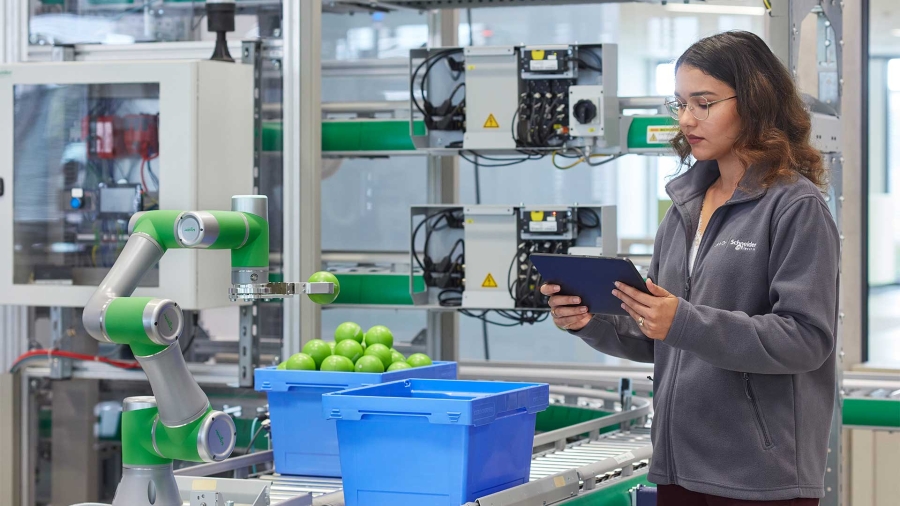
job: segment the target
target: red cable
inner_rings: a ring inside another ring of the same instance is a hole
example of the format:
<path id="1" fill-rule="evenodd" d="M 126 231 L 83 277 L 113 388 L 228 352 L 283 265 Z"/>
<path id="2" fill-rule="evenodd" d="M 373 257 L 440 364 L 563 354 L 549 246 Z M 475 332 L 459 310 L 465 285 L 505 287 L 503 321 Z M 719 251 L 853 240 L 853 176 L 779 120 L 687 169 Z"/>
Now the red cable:
<path id="1" fill-rule="evenodd" d="M 135 361 L 127 361 L 112 359 L 105 357 L 76 353 L 62 350 L 34 350 L 25 353 L 16 359 L 12 367 L 13 370 L 24 360 L 38 356 L 43 357 L 59 357 L 82 361 L 91 361 L 104 363 L 116 367 L 124 369 L 140 369 L 140 364 Z"/>

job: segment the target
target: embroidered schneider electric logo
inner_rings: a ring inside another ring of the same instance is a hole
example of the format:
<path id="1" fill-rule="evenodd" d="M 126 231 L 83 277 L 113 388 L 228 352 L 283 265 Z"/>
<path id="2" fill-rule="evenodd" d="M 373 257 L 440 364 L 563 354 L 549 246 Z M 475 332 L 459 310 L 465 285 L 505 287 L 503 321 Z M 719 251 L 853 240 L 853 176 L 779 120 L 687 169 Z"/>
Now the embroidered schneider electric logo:
<path id="1" fill-rule="evenodd" d="M 748 241 L 742 241 L 731 239 L 729 244 L 734 246 L 735 251 L 749 251 L 751 252 L 756 251 L 757 243 Z"/>

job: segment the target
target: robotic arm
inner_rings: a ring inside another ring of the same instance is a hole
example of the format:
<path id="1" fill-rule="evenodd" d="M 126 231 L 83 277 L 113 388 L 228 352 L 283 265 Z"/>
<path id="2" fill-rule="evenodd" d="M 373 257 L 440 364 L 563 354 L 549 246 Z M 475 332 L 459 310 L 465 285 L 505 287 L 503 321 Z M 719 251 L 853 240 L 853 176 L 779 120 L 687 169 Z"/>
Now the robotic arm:
<path id="1" fill-rule="evenodd" d="M 234 422 L 226 413 L 212 410 L 208 398 L 190 374 L 177 341 L 184 327 L 183 313 L 177 303 L 168 299 L 131 296 L 144 274 L 157 263 L 169 248 L 228 249 L 232 252 L 230 299 L 247 301 L 284 297 L 298 294 L 336 294 L 333 283 L 268 283 L 269 233 L 266 196 L 234 196 L 231 211 L 153 211 L 135 214 L 129 225 L 130 237 L 116 262 L 84 309 L 83 322 L 90 335 L 99 341 L 129 345 L 148 378 L 155 396 L 126 398 L 123 408 L 123 477 L 113 502 L 113 506 L 178 506 L 182 504 L 172 472 L 172 460 L 211 462 L 225 460 L 234 450 L 236 434 Z"/>

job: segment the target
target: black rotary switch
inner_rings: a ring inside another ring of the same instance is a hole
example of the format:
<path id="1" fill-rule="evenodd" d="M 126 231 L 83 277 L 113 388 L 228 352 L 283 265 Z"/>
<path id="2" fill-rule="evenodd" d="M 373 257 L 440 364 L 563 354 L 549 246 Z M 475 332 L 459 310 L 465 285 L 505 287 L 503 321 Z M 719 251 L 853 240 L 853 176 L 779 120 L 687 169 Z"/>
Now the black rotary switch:
<path id="1" fill-rule="evenodd" d="M 581 124 L 587 124 L 592 122 L 597 117 L 597 109 L 594 103 L 591 100 L 584 99 L 577 101 L 573 108 L 573 114 L 576 120 Z"/>

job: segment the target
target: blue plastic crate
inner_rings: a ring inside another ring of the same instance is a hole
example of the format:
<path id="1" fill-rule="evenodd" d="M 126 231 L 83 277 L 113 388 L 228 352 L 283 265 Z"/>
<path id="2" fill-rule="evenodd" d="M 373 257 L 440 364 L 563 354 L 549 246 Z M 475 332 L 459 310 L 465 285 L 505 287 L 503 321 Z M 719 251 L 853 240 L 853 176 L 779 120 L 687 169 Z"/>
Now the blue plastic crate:
<path id="1" fill-rule="evenodd" d="M 323 410 L 328 417 L 337 421 L 345 501 L 348 506 L 458 506 L 483 496 L 526 483 L 529 479 L 536 415 L 549 406 L 549 388 L 547 384 L 411 379 L 323 395 Z"/>
<path id="2" fill-rule="evenodd" d="M 456 379 L 458 365 L 454 362 L 436 362 L 432 365 L 383 373 L 278 370 L 274 367 L 255 369 L 255 390 L 267 393 L 270 412 L 275 468 L 278 473 L 290 475 L 341 477 L 341 470 L 336 428 L 334 420 L 327 420 L 322 413 L 322 394 L 411 378 Z"/>

